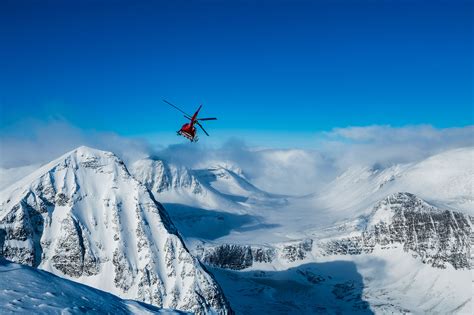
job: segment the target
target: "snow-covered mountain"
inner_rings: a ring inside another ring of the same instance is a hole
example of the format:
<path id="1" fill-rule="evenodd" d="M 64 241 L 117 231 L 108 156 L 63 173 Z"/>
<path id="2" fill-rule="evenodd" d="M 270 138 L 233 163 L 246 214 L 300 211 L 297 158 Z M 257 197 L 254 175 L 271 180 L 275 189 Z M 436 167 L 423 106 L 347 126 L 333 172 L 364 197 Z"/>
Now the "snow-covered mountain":
<path id="1" fill-rule="evenodd" d="M 199 206 L 209 208 L 220 208 L 229 211 L 235 211 L 248 204 L 261 204 L 268 205 L 274 196 L 259 189 L 250 183 L 245 177 L 241 169 L 235 166 L 224 163 L 217 163 L 205 169 L 192 170 L 157 158 L 147 158 L 136 161 L 132 164 L 130 171 L 136 179 L 143 183 L 153 194 L 163 202 L 173 203 L 171 202 L 185 203 L 189 205 Z"/>
<path id="2" fill-rule="evenodd" d="M 332 313 L 398 313 L 402 312 L 443 313 L 468 313 L 472 312 L 471 279 L 471 242 L 473 218 L 461 212 L 440 209 L 409 193 L 396 193 L 378 202 L 369 214 L 323 230 L 315 229 L 313 235 L 305 239 L 280 243 L 252 244 L 205 242 L 195 248 L 195 252 L 203 262 L 214 267 L 213 271 L 237 312 L 246 313 L 294 312 L 309 313 L 313 310 Z"/>
<path id="3" fill-rule="evenodd" d="M 124 298 L 135 299 L 158 306 L 201 313 L 213 312 L 230 314 L 231 310 L 217 282 L 188 251 L 175 227 L 162 206 L 155 200 L 146 187 L 132 177 L 123 162 L 112 153 L 81 147 L 51 162 L 4 190 L 0 194 L 0 248 L 7 259 L 49 271 L 55 274 L 114 294 Z"/>
<path id="4" fill-rule="evenodd" d="M 308 313 L 314 311 L 362 313 L 410 312 L 469 313 L 472 307 L 472 298 L 470 294 L 470 239 L 473 223 L 473 147 L 445 152 L 416 163 L 395 165 L 391 167 L 352 167 L 314 194 L 302 197 L 275 196 L 261 191 L 260 203 L 253 202 L 247 189 L 236 189 L 235 184 L 225 180 L 226 176 L 210 176 L 212 181 L 201 180 L 214 170 L 184 170 L 201 189 L 182 193 L 182 187 L 169 185 L 165 192 L 151 188 L 157 198 L 174 201 L 166 205 L 195 254 L 210 267 L 238 313 Z M 201 202 L 202 196 L 212 196 L 213 203 Z M 161 182 L 159 177 L 145 183 Z M 206 229 L 220 231 L 206 234 Z M 211 220 L 212 214 L 221 219 Z M 142 174 L 151 173 L 149 167 Z M 144 176 L 136 175 L 142 182 Z"/>
<path id="5" fill-rule="evenodd" d="M 234 310 L 239 314 L 306 313 L 472 313 L 471 274 L 471 250 L 473 227 L 474 147 L 447 151 L 416 163 L 388 166 L 353 166 L 313 194 L 298 197 L 271 194 L 254 186 L 238 166 L 220 163 L 201 169 L 189 169 L 155 158 L 142 159 L 130 165 L 130 173 L 114 154 L 82 148 L 62 157 L 0 192 L 0 240 L 4 253 L 8 257 L 108 291 L 126 298 L 133 298 L 172 308 L 189 310 L 230 312 L 230 307 L 214 279 L 218 281 Z"/>
<path id="6" fill-rule="evenodd" d="M 470 269 L 470 238 L 473 228 L 473 218 L 461 212 L 440 209 L 409 193 L 398 193 L 388 197 L 377 203 L 370 214 L 348 224 L 339 226 L 330 230 L 333 237 L 320 237 L 321 241 L 319 245 L 324 249 L 324 255 L 341 254 L 349 254 L 372 253 L 377 246 L 383 249 L 403 248 L 404 252 L 409 252 L 415 257 L 419 257 L 423 263 L 427 263 L 437 268 L 446 268 L 448 264 L 457 269 Z"/>
<path id="7" fill-rule="evenodd" d="M 285 197 L 264 192 L 250 183 L 241 170 L 237 166 L 226 163 L 216 163 L 202 169 L 190 169 L 165 161 L 155 158 L 147 158 L 134 162 L 130 168 L 130 172 L 152 192 L 156 199 L 163 203 L 175 224 L 186 240 L 189 246 L 197 239 L 209 240 L 218 238 L 234 232 L 238 233 L 242 230 L 258 227 L 264 219 L 264 212 L 258 213 L 263 209 L 278 208 L 288 203 Z"/>
<path id="8" fill-rule="evenodd" d="M 376 202 L 391 194 L 399 192 L 410 192 L 429 202 L 442 208 L 449 208 L 467 213 L 474 217 L 474 147 L 446 151 L 416 163 L 400 164 L 385 168 L 378 166 L 357 166 L 351 168 L 339 176 L 316 194 L 312 201 L 313 205 L 321 209 L 337 210 L 336 214 L 340 220 L 356 214 L 362 214 Z"/>
<path id="9" fill-rule="evenodd" d="M 86 313 L 115 314 L 184 314 L 184 312 L 163 309 L 147 304 L 131 300 L 124 300 L 112 294 L 62 278 L 48 272 L 0 259 L 0 272 L 1 276 L 0 287 L 0 309 L 2 314 L 23 314 L 27 313 L 62 314 Z"/>
<path id="10" fill-rule="evenodd" d="M 397 193 L 386 198 L 375 205 L 371 213 L 324 230 L 318 230 L 309 238 L 298 241 L 260 245 L 221 244 L 207 247 L 200 246 L 196 251 L 201 260 L 212 266 L 239 270 L 247 268 L 259 263 L 272 263 L 285 264 L 299 260 L 303 261 L 309 256 L 319 257 L 335 255 L 359 255 L 365 253 L 372 253 L 375 249 L 388 250 L 399 248 L 426 263 L 436 268 L 445 268 L 449 265 L 455 269 L 470 269 L 470 236 L 473 225 L 473 218 L 460 212 L 439 209 L 427 203 L 414 195 L 407 193 Z"/>

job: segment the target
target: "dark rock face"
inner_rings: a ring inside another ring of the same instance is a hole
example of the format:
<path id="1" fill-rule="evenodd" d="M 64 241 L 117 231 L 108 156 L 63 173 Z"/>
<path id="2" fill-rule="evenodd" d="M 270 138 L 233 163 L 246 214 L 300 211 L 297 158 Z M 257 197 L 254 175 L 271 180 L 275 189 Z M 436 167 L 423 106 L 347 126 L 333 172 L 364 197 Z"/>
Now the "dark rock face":
<path id="1" fill-rule="evenodd" d="M 293 262 L 298 260 L 302 260 L 306 257 L 307 253 L 311 251 L 313 242 L 311 239 L 307 239 L 295 244 L 288 245 L 284 247 L 283 248 L 283 257 L 285 257 L 288 261 Z"/>
<path id="2" fill-rule="evenodd" d="M 85 237 L 83 229 L 78 221 L 69 216 L 62 221 L 61 226 L 63 233 L 60 237 L 54 254 L 51 259 L 53 266 L 65 274 L 72 277 L 79 277 L 86 274 L 88 276 L 98 274 L 100 271 L 100 262 L 92 255 L 88 242 L 88 238 Z"/>
<path id="3" fill-rule="evenodd" d="M 4 232 L 2 247 L 3 256 L 8 259 L 32 266 L 38 266 L 41 260 L 42 251 L 41 236 L 43 231 L 44 221 L 43 213 L 47 210 L 43 200 L 32 200 L 31 195 L 20 203 L 13 206 L 11 211 L 0 221 L 0 226 Z"/>
<path id="4" fill-rule="evenodd" d="M 4 229 L 0 229 L 0 257 L 3 257 L 4 253 L 3 251 L 6 234 L 6 231 Z"/>
<path id="5" fill-rule="evenodd" d="M 311 252 L 313 242 L 310 238 L 305 240 L 281 244 L 275 247 L 268 247 L 252 245 L 224 244 L 204 249 L 202 247 L 198 249 L 198 255 L 204 263 L 214 267 L 224 268 L 236 270 L 241 270 L 250 267 L 255 263 L 270 263 L 278 257 L 288 262 L 292 262 L 305 259 L 308 252 Z"/>
<path id="6" fill-rule="evenodd" d="M 223 244 L 215 248 L 207 253 L 203 258 L 203 262 L 212 266 L 237 270 L 245 269 L 253 265 L 253 260 L 252 251 L 250 246 L 245 246 L 229 244 Z"/>
<path id="7" fill-rule="evenodd" d="M 354 254 L 371 253 L 377 245 L 383 249 L 402 246 L 405 251 L 412 252 L 424 262 L 438 268 L 445 268 L 448 263 L 457 269 L 464 268 L 470 268 L 470 248 L 469 237 L 472 232 L 472 218 L 459 212 L 447 210 L 441 210 L 430 205 L 410 193 L 399 193 L 388 197 L 376 205 L 372 213 L 365 219 L 365 229 L 357 236 L 330 240 L 321 244 L 327 254 Z"/>
<path id="8" fill-rule="evenodd" d="M 273 249 L 269 248 L 252 248 L 252 253 L 253 261 L 255 262 L 264 263 L 268 263 L 272 261 L 275 255 L 275 251 Z"/>

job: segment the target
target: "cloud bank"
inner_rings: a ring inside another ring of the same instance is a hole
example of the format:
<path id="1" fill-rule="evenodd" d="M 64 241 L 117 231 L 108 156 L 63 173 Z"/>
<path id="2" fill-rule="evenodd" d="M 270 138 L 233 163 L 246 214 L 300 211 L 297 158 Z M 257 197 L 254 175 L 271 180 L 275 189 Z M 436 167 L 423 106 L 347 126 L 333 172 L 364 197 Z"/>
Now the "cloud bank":
<path id="1" fill-rule="evenodd" d="M 170 162 L 192 168 L 204 168 L 217 163 L 224 163 L 241 168 L 249 179 L 259 187 L 270 192 L 286 194 L 308 194 L 316 191 L 323 185 L 348 168 L 355 165 L 366 165 L 384 167 L 399 163 L 415 162 L 446 150 L 463 147 L 474 146 L 474 126 L 441 129 L 426 125 L 397 127 L 374 125 L 375 126 L 336 128 L 327 132 L 314 133 L 314 144 L 312 148 L 299 149 L 257 148 L 248 146 L 244 140 L 230 139 L 217 146 L 210 146 L 202 142 L 197 144 L 183 143 L 164 147 L 153 145 L 145 139 L 120 136 L 114 133 L 81 130 L 64 121 L 55 120 L 45 123 L 31 122 L 23 126 L 16 126 L 13 132 L 3 132 L 0 136 L 0 168 L 9 168 L 41 163 L 45 163 L 81 145 L 85 145 L 114 152 L 128 163 L 147 156 L 156 156 Z"/>
<path id="2" fill-rule="evenodd" d="M 152 149 L 149 143 L 143 139 L 122 137 L 112 132 L 99 132 L 92 130 L 83 130 L 78 128 L 63 120 L 51 120 L 46 122 L 34 121 L 26 121 L 16 125 L 12 128 L 0 134 L 0 168 L 8 168 L 17 167 L 34 164 L 38 164 L 46 163 L 79 146 L 84 145 L 104 150 L 111 151 L 122 157 L 126 161 L 130 161 L 148 155 Z"/>

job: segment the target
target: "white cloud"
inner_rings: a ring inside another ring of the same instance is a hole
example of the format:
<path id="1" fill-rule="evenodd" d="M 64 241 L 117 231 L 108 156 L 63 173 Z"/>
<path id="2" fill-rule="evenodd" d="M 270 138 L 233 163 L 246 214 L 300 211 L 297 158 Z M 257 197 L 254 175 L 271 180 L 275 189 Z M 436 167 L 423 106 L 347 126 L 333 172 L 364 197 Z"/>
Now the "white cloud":
<path id="1" fill-rule="evenodd" d="M 320 143 L 321 150 L 332 157 L 340 168 L 345 168 L 354 164 L 379 164 L 383 166 L 420 160 L 434 154 L 450 149 L 470 146 L 474 146 L 474 126 L 468 126 L 460 128 L 451 128 L 439 129 L 426 125 L 399 127 L 379 126 L 336 128 L 329 132 L 323 134 L 323 138 Z"/>
<path id="2" fill-rule="evenodd" d="M 145 156 L 151 149 L 146 141 L 132 138 L 122 137 L 114 133 L 99 132 L 91 130 L 86 131 L 78 128 L 63 120 L 51 120 L 47 122 L 35 121 L 25 121 L 10 128 L 12 130 L 4 131 L 0 136 L 0 168 L 9 168 L 41 163 L 45 163 L 79 146 L 84 145 L 110 151 L 112 151 L 122 157 L 125 161 L 134 159 L 141 156 Z"/>
<path id="3" fill-rule="evenodd" d="M 251 181 L 263 189 L 274 193 L 293 194 L 305 194 L 314 192 L 341 172 L 353 165 L 374 165 L 387 166 L 398 163 L 414 162 L 445 150 L 462 147 L 474 146 L 474 126 L 440 129 L 426 125 L 401 127 L 379 126 L 336 128 L 328 132 L 314 134 L 315 141 L 314 149 L 279 149 L 275 148 L 257 149 L 238 139 L 232 139 L 219 146 L 211 146 L 203 142 L 196 144 L 187 143 L 171 145 L 164 147 L 150 144 L 147 140 L 120 136 L 114 133 L 81 130 L 62 120 L 54 120 L 46 123 L 34 122 L 16 126 L 12 132 L 3 132 L 0 136 L 0 167 L 13 167 L 47 162 L 80 145 L 85 145 L 114 152 L 127 162 L 149 155 L 155 155 L 171 162 L 193 168 L 202 168 L 217 162 L 223 162 L 240 167 Z"/>

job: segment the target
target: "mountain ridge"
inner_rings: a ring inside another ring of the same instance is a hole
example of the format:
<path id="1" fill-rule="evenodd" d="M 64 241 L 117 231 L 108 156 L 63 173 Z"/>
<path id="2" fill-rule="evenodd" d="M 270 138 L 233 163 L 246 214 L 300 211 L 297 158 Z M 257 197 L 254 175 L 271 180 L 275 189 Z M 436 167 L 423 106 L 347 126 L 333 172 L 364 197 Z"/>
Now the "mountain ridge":
<path id="1" fill-rule="evenodd" d="M 218 285 L 213 278 L 189 252 L 166 212 L 145 187 L 131 176 L 123 162 L 112 153 L 84 147 L 80 147 L 43 166 L 34 173 L 3 191 L 0 206 L 0 228 L 6 233 L 2 244 L 3 255 L 9 259 L 44 269 L 70 279 L 82 282 L 127 298 L 135 298 L 155 305 L 201 313 L 211 311 L 219 313 L 232 313 L 230 307 Z"/>

